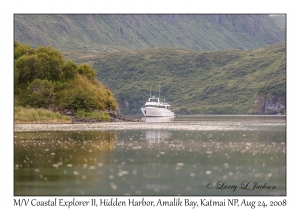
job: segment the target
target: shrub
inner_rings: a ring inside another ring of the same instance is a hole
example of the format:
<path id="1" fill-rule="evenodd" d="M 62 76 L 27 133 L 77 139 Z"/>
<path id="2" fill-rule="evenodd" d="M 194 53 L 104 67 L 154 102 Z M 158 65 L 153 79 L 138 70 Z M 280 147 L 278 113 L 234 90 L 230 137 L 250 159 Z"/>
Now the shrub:
<path id="1" fill-rule="evenodd" d="M 73 61 L 69 61 L 65 63 L 62 68 L 62 77 L 67 80 L 70 79 L 74 79 L 77 73 L 77 67 L 76 63 L 72 62 Z"/>
<path id="2" fill-rule="evenodd" d="M 24 106 L 29 105 L 29 106 L 38 108 L 39 107 L 47 108 L 55 103 L 55 99 L 54 86 L 51 82 L 47 80 L 35 79 L 27 88 L 26 92 L 22 95 L 20 97 L 22 98 L 21 103 Z"/>
<path id="3" fill-rule="evenodd" d="M 77 87 L 73 89 L 69 91 L 68 90 L 68 95 L 65 96 L 65 103 L 64 107 L 68 109 L 73 109 L 75 110 L 82 109 L 86 111 L 89 111 L 97 108 L 97 106 L 93 97 L 90 93 L 86 91 L 82 88 L 81 87 Z"/>
<path id="4" fill-rule="evenodd" d="M 108 108 L 115 110 L 117 106 L 116 100 L 110 90 L 106 88 L 98 82 L 91 82 L 85 77 L 78 75 L 73 81 L 69 83 L 68 87 L 60 93 L 60 103 L 64 108 L 76 110 L 80 109 L 88 112 L 95 109 L 99 110 L 110 109 Z"/>
<path id="5" fill-rule="evenodd" d="M 91 80 L 96 78 L 96 71 L 88 64 L 81 64 L 83 65 L 79 66 L 77 70 L 79 74 L 84 75 L 89 79 Z"/>
<path id="6" fill-rule="evenodd" d="M 76 117 L 84 118 L 88 118 L 93 119 L 104 121 L 108 121 L 110 120 L 110 116 L 109 115 L 106 111 L 100 112 L 93 111 L 91 112 L 86 112 L 83 110 L 77 110 L 75 116 L 76 114 Z"/>

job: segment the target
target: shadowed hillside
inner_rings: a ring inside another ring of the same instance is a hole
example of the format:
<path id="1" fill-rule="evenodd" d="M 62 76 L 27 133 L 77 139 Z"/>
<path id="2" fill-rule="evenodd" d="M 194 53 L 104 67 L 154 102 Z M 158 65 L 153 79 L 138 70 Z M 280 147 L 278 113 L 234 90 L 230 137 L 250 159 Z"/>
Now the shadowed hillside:
<path id="1" fill-rule="evenodd" d="M 276 43 L 285 42 L 285 30 L 284 26 L 285 16 L 253 15 L 137 15 L 139 14 L 131 15 L 24 15 L 16 14 L 14 17 L 15 40 L 22 43 L 26 43 L 34 47 L 41 45 L 48 45 L 60 49 L 66 49 L 79 50 L 86 49 L 100 51 L 110 51 L 134 49 L 157 48 L 179 48 L 202 51 L 207 50 L 242 49 L 253 49 Z"/>
<path id="2" fill-rule="evenodd" d="M 152 94 L 158 95 L 158 85 L 161 81 L 161 98 L 172 103 L 174 111 L 183 114 L 238 114 L 255 113 L 260 114 L 258 103 L 255 103 L 257 97 L 279 103 L 285 106 L 286 88 L 286 50 L 285 43 L 252 50 L 232 50 L 209 52 L 201 52 L 178 49 L 153 49 L 99 54 L 94 61 L 94 67 L 97 71 L 97 77 L 113 91 L 118 101 L 122 113 L 131 114 L 136 114 L 140 113 L 140 107 L 146 102 L 152 83 Z"/>

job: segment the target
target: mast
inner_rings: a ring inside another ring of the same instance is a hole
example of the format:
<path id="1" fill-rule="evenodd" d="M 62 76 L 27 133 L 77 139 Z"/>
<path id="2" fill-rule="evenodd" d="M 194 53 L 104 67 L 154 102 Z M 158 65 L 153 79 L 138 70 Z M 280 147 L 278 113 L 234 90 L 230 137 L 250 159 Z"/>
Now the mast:
<path id="1" fill-rule="evenodd" d="M 160 81 L 159 83 L 159 99 L 160 97 Z"/>

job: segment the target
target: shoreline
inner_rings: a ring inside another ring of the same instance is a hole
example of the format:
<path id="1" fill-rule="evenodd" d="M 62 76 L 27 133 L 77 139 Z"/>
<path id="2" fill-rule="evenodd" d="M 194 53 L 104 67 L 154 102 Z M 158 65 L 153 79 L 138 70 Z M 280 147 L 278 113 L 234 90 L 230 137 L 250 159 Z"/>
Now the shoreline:
<path id="1" fill-rule="evenodd" d="M 64 124 L 14 124 L 14 133 L 23 132 L 45 132 L 68 131 L 109 131 L 132 130 L 168 130 L 191 131 L 219 131 L 221 130 L 226 131 L 241 130 L 239 131 L 253 130 L 257 130 L 257 126 L 260 126 L 260 130 L 269 130 L 274 128 L 272 127 L 283 127 L 287 125 L 284 123 L 277 123 L 267 122 L 262 124 L 259 122 L 248 123 L 246 122 L 241 122 L 223 121 L 218 123 L 205 121 L 195 123 L 193 122 L 180 122 L 159 122 L 153 123 L 145 122 L 147 123 L 133 122 L 111 122 L 89 123 L 72 123 Z"/>
<path id="2" fill-rule="evenodd" d="M 40 119 L 39 117 L 22 120 L 21 121 L 18 117 L 17 120 L 14 120 L 14 124 L 71 124 L 90 123 L 97 123 L 118 122 L 143 122 L 142 120 L 133 118 L 120 114 L 120 112 L 109 109 L 103 110 L 108 114 L 110 119 L 109 120 L 101 119 L 97 119 L 90 117 L 77 117 L 75 114 L 74 110 L 69 110 L 65 109 L 61 110 L 48 110 L 54 113 L 59 113 L 60 115 L 69 117 L 69 119 L 68 120 L 64 119 L 63 120 L 59 118 L 46 118 Z"/>
<path id="3" fill-rule="evenodd" d="M 109 114 L 111 120 L 107 121 L 98 120 L 91 118 L 82 118 L 76 117 L 74 112 L 70 110 L 62 110 L 59 112 L 63 115 L 71 117 L 72 121 L 71 123 L 75 124 L 78 123 L 97 123 L 116 122 L 142 122 L 142 120 L 136 119 L 120 114 L 120 112 L 109 109 L 106 109 L 108 110 L 104 110 Z"/>

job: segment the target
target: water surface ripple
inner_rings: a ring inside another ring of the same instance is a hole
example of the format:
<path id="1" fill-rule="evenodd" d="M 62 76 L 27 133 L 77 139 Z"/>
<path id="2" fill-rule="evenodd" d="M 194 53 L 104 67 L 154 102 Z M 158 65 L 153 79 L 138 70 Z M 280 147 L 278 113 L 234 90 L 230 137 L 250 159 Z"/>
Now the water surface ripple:
<path id="1" fill-rule="evenodd" d="M 112 196 L 129 195 L 188 195 L 192 196 L 207 195 L 286 195 L 286 129 L 285 116 L 186 116 L 173 119 L 165 119 L 151 118 L 139 123 L 101 123 L 79 124 L 16 124 L 14 135 L 14 195 L 108 195 Z M 260 186 L 254 189 L 255 183 Z M 247 185 L 249 189 L 241 189 Z M 231 188 L 236 185 L 236 189 Z"/>

